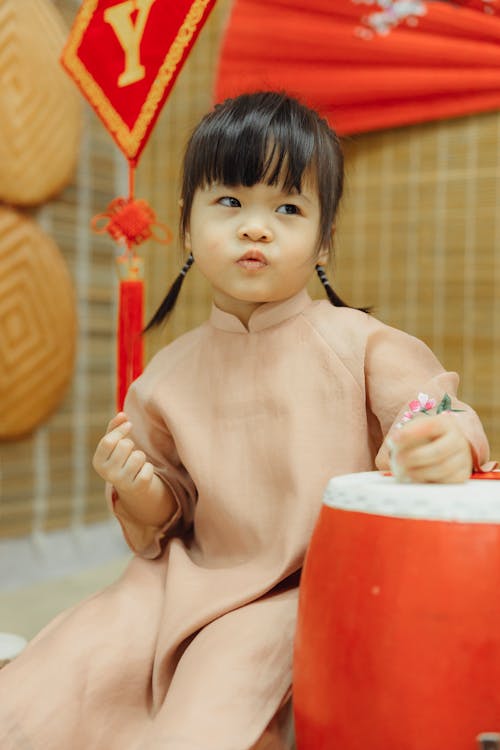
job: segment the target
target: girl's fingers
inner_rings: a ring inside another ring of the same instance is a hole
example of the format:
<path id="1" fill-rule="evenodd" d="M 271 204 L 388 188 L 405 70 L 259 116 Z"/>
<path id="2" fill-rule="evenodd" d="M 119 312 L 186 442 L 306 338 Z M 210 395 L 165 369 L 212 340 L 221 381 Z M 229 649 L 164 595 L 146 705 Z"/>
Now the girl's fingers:
<path id="1" fill-rule="evenodd" d="M 97 446 L 94 456 L 93 467 L 97 469 L 96 464 L 102 464 L 109 461 L 120 441 L 124 439 L 129 432 L 132 426 L 130 422 L 126 421 L 123 422 L 117 427 L 106 433 Z"/>
<path id="2" fill-rule="evenodd" d="M 404 425 L 403 428 L 392 433 L 392 439 L 398 450 L 409 450 L 436 440 L 447 433 L 451 429 L 458 427 L 454 422 L 450 424 L 451 420 L 449 414 L 443 414 L 431 417 L 425 416 L 421 416 Z"/>
<path id="3" fill-rule="evenodd" d="M 442 464 L 408 471 L 406 475 L 414 482 L 429 483 L 457 483 L 467 481 L 470 477 L 470 471 L 467 470 L 466 465 L 459 457 L 454 456 Z"/>
<path id="4" fill-rule="evenodd" d="M 130 481 L 134 481 L 146 462 L 146 456 L 141 450 L 133 450 L 127 458 L 122 468 L 122 472 Z"/>
<path id="5" fill-rule="evenodd" d="M 455 442 L 449 435 L 446 434 L 434 440 L 423 444 L 419 444 L 415 447 L 406 447 L 397 449 L 397 459 L 400 464 L 404 466 L 406 471 L 413 469 L 418 469 L 441 463 L 457 453 L 457 446 Z M 460 443 L 460 451 L 463 445 Z"/>
<path id="6" fill-rule="evenodd" d="M 108 424 L 106 429 L 106 433 L 107 433 L 114 429 L 123 423 L 128 421 L 127 415 L 123 411 L 118 413 L 112 418 Z"/>
<path id="7" fill-rule="evenodd" d="M 145 461 L 143 465 L 135 477 L 134 481 L 137 483 L 149 484 L 153 478 L 154 470 L 153 465 L 149 462 Z"/>
<path id="8" fill-rule="evenodd" d="M 100 441 L 95 452 L 93 460 L 93 466 L 103 479 L 113 484 L 118 491 L 142 491 L 151 481 L 154 474 L 154 466 L 146 460 L 146 456 L 143 451 L 136 450 L 134 442 L 127 437 L 132 426 L 124 412 L 120 412 L 108 423 L 108 431 Z"/>
<path id="9" fill-rule="evenodd" d="M 141 451 L 133 451 L 128 458 L 123 466 L 118 469 L 114 469 L 109 476 L 109 480 L 115 487 L 119 493 L 128 492 L 140 492 L 144 490 L 151 481 L 154 473 L 154 469 L 152 464 L 146 461 L 145 454 Z"/>
<path id="10" fill-rule="evenodd" d="M 417 482 L 461 482 L 467 480 L 472 470 L 472 456 L 469 443 L 456 421 L 449 413 L 430 417 L 421 417 L 406 425 L 397 434 L 392 436 L 393 444 L 393 463 L 403 476 Z"/>
<path id="11" fill-rule="evenodd" d="M 450 433 L 424 446 L 395 453 L 398 467 L 402 470 L 403 474 L 414 481 L 421 482 L 462 482 L 469 478 L 472 468 L 472 456 L 468 442 L 461 433 Z"/>
<path id="12" fill-rule="evenodd" d="M 133 441 L 127 438 L 122 437 L 117 443 L 113 451 L 107 461 L 109 468 L 116 471 L 123 469 L 135 448 Z"/>

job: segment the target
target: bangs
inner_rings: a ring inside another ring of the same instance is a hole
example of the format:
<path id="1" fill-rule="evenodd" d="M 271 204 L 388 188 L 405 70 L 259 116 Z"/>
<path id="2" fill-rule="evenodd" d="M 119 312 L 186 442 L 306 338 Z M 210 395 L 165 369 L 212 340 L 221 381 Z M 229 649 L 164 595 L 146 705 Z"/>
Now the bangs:
<path id="1" fill-rule="evenodd" d="M 191 189 L 218 183 L 234 186 L 239 185 L 250 187 L 261 182 L 273 185 L 279 184 L 287 191 L 294 189 L 300 193 L 304 174 L 309 167 L 315 153 L 315 139 L 309 123 L 303 122 L 279 95 L 270 95 L 274 100 L 274 107 L 269 107 L 270 101 L 262 101 L 262 107 L 245 107 L 245 100 L 228 112 L 218 112 L 217 108 L 207 120 L 205 130 L 200 133 L 192 153 L 191 174 L 192 180 Z"/>

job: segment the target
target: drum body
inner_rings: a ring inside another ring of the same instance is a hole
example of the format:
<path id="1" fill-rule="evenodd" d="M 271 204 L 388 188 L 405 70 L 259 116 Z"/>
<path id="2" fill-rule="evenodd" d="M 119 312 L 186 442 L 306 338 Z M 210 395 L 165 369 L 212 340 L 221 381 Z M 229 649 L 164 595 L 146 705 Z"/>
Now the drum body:
<path id="1" fill-rule="evenodd" d="M 330 482 L 306 559 L 301 582 L 294 670 L 294 704 L 298 750 L 444 750 L 471 750 L 477 747 L 476 736 L 482 732 L 500 731 L 500 481 L 472 481 L 462 485 L 402 485 L 375 472 L 335 478 Z"/>

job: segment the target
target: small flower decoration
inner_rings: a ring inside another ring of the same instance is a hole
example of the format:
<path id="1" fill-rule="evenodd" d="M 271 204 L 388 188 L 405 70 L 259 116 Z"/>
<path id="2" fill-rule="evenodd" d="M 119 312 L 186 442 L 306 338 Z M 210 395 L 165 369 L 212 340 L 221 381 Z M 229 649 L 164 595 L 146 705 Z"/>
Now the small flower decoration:
<path id="1" fill-rule="evenodd" d="M 408 410 L 404 412 L 403 417 L 396 427 L 401 428 L 407 423 L 413 419 L 416 414 L 432 415 L 432 411 L 435 407 L 435 414 L 440 414 L 444 412 L 461 412 L 461 410 L 451 408 L 451 398 L 446 392 L 436 408 L 436 400 L 423 393 L 419 393 L 416 400 L 411 401 L 408 405 Z"/>

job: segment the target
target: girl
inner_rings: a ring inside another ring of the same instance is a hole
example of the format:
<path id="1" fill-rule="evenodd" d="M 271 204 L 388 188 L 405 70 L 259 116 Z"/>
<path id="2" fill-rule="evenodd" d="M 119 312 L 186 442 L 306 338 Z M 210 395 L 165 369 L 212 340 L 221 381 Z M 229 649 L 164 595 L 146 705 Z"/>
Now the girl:
<path id="1" fill-rule="evenodd" d="M 190 257 L 151 324 L 163 321 L 193 260 L 212 285 L 214 305 L 208 321 L 161 350 L 130 389 L 124 409 L 111 422 L 94 455 L 94 467 L 108 483 L 108 495 L 134 556 L 122 578 L 108 589 L 56 618 L 0 676 L 0 745 L 3 750 L 263 750 L 289 747 L 285 734 L 292 684 L 292 652 L 300 571 L 326 483 L 333 475 L 388 467 L 388 438 L 397 445 L 399 469 L 415 481 L 462 482 L 487 459 L 487 441 L 474 411 L 454 399 L 458 377 L 444 370 L 425 344 L 374 319 L 364 311 L 348 308 L 331 288 L 322 269 L 331 252 L 335 214 L 342 193 L 343 163 L 338 138 L 318 115 L 287 95 L 263 92 L 225 101 L 201 121 L 187 147 L 182 188 L 181 235 Z M 395 428 L 408 404 L 421 390 L 438 400 L 447 392 L 460 412 L 416 420 L 401 430 Z M 330 301 L 312 301 L 304 288 L 316 267 Z"/>

